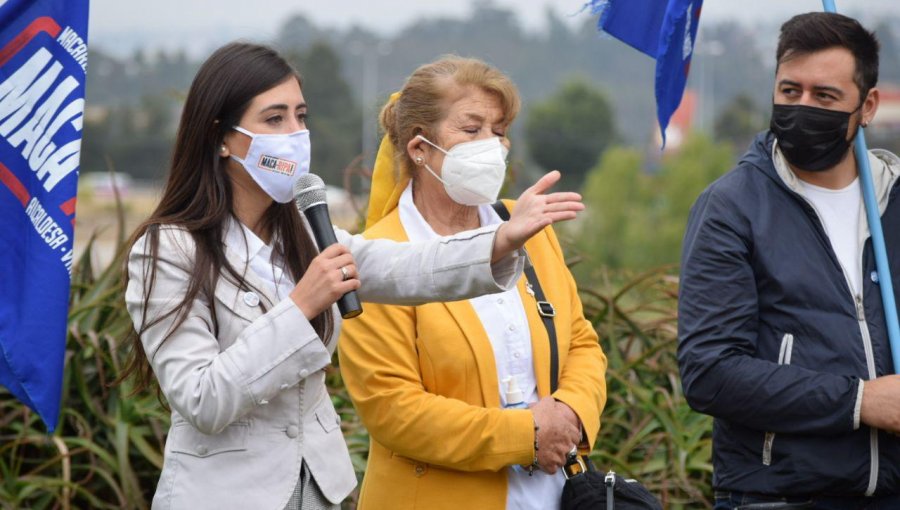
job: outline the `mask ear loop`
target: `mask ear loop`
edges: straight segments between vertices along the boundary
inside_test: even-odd
[[[420,134],[415,137],[420,139],[446,155],[449,155],[447,151],[432,142],[422,135]],[[440,182],[446,186],[448,185],[444,180],[435,173],[427,163],[423,163],[423,165],[430,174]]]
[[[232,125],[232,129],[245,135],[249,137],[251,141],[250,146],[248,146],[248,155],[249,153],[249,149],[253,142],[255,138],[255,134],[254,134],[247,130],[237,125]],[[237,156],[233,153],[229,154],[229,156],[232,159],[243,165],[244,163],[244,159]]]
[[[251,138],[251,141],[255,136],[255,134],[237,125],[233,125],[232,129],[246,135]]]
[[[439,181],[446,186],[448,185],[446,181],[445,181],[434,172],[427,163],[422,164],[428,172],[435,178]]]
[[[450,154],[445,150],[432,142],[420,134],[419,134],[415,137],[420,139],[446,155]]]

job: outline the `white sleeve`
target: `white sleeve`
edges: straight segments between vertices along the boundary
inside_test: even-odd
[[[492,264],[491,260],[497,224],[423,242],[402,243],[384,239],[368,240],[359,235],[352,236],[343,230],[334,228],[338,241],[349,248],[358,267],[361,286],[358,292],[362,301],[408,305],[437,301],[454,301],[507,290],[515,285],[523,271],[526,257],[523,250],[519,250]]]

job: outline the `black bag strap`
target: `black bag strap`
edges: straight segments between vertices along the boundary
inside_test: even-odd
[[[552,304],[546,299],[539,281],[533,266],[526,264],[524,271],[526,278],[526,284],[533,294],[537,303],[538,312],[547,331],[549,339],[550,359],[550,393],[555,392],[558,386],[559,360],[556,331],[554,322],[555,310]],[[510,213],[503,201],[498,201],[491,205],[503,221],[508,221],[510,218]]]
[[[526,265],[524,272],[526,277],[526,283],[532,291],[537,302],[538,312],[548,333],[550,356],[550,384],[551,394],[556,391],[558,385],[559,363],[557,336],[554,322],[555,310],[551,303],[547,301],[533,266]],[[567,478],[589,471],[594,471],[595,469],[589,457],[585,455],[576,455],[571,458],[564,469]],[[509,220],[510,214],[505,204],[498,200],[492,206],[504,222]]]

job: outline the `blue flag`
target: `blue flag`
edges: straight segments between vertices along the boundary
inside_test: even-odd
[[[665,144],[665,131],[671,117],[680,104],[687,79],[703,0],[590,0],[595,12],[601,12],[599,28],[656,60],[655,87],[658,120],[662,134],[663,144]]]
[[[0,3],[0,248],[0,384],[37,413],[52,433],[58,423],[67,331],[67,313],[73,255],[73,235],[84,104],[87,56],[88,0],[7,0]]]

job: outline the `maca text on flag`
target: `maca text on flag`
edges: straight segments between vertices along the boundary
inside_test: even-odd
[[[27,160],[28,166],[49,193],[60,181],[78,168],[81,142],[79,135],[82,130],[84,99],[77,97],[66,103],[67,99],[80,84],[74,76],[66,76],[56,84],[64,66],[45,48],[40,48],[29,60],[0,84],[0,135],[13,147],[17,149],[21,146],[21,154]],[[73,138],[59,147],[51,140],[68,123],[74,129]],[[55,83],[55,87],[42,103],[37,103]]]

